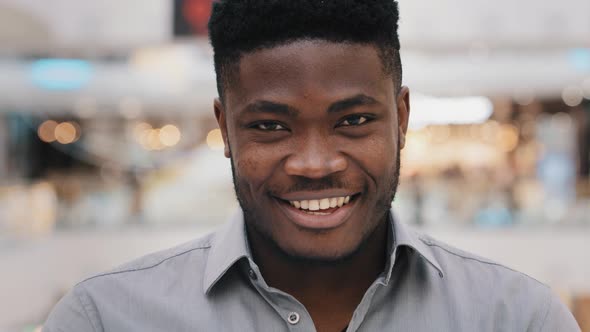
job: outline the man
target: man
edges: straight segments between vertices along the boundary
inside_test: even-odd
[[[400,163],[400,149],[404,147],[410,107],[408,87],[402,87],[397,28],[398,4],[391,0],[227,0],[216,3],[210,22],[210,36],[214,50],[219,96],[213,106],[225,143],[225,154],[231,161],[236,193],[243,212],[219,232],[169,250],[144,257],[111,272],[90,278],[77,285],[56,307],[45,325],[45,331],[561,331],[578,331],[574,318],[546,286],[519,272],[453,248],[412,231],[392,217],[390,207],[397,188]]]

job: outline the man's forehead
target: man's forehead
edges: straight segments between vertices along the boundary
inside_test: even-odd
[[[240,60],[239,67],[231,84],[226,91],[228,99],[239,104],[244,102],[251,98],[262,99],[267,99],[275,96],[296,95],[301,98],[310,97],[322,93],[338,94],[345,98],[362,93],[369,95],[384,93],[386,89],[393,89],[390,76],[385,73],[376,47],[364,44],[342,43],[314,40],[303,40],[259,50],[245,54]]]
[[[270,64],[274,66],[266,69],[286,69],[295,67],[298,69],[305,69],[302,65],[312,66],[317,63],[325,64],[324,60],[329,57],[332,66],[348,64],[352,61],[356,61],[360,58],[366,58],[365,64],[371,64],[377,67],[382,64],[377,46],[370,44],[366,44],[347,42],[337,42],[319,39],[302,39],[283,43],[270,47],[266,47],[255,50],[251,52],[247,52],[242,55],[239,64],[241,69],[259,65],[266,67]],[[240,73],[244,74],[243,69]]]

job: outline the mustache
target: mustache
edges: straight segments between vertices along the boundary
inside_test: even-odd
[[[349,182],[335,177],[327,177],[319,179],[313,179],[302,177],[296,177],[295,182],[287,187],[283,186],[273,186],[269,187],[269,192],[271,195],[286,194],[303,191],[318,191],[334,189],[349,189],[359,187],[353,185]]]

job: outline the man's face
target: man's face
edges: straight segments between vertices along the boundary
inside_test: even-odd
[[[338,261],[355,253],[377,228],[384,223],[397,186],[399,171],[399,150],[403,147],[408,118],[409,94],[407,87],[396,93],[391,76],[385,74],[377,48],[368,45],[336,43],[323,41],[297,41],[288,44],[247,54],[241,59],[237,79],[226,88],[225,103],[215,102],[215,111],[226,145],[226,156],[231,158],[237,196],[243,210],[249,234],[278,248],[289,256],[312,261]]]

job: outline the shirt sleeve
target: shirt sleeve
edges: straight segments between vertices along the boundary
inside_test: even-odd
[[[552,291],[548,288],[548,298],[545,313],[541,316],[540,323],[540,327],[539,331],[546,332],[560,331],[561,332],[580,332],[581,330],[577,322],[570,311]],[[531,330],[536,332],[536,329]]]
[[[78,289],[75,288],[69,292],[58,302],[49,315],[43,327],[42,332],[99,332],[91,320],[88,313],[89,308],[83,303],[78,293]]]

